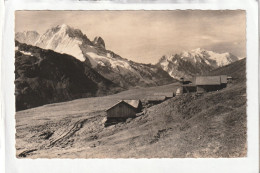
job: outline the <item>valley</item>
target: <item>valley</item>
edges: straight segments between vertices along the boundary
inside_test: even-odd
[[[217,158],[220,157],[245,157],[247,153],[246,133],[247,129],[246,122],[246,81],[244,77],[245,67],[245,59],[238,62],[224,67],[219,70],[214,71],[214,74],[230,73],[237,71],[242,73],[233,73],[235,78],[233,83],[223,90],[205,93],[202,95],[197,95],[190,93],[175,97],[161,103],[148,108],[144,114],[133,119],[129,119],[125,122],[114,125],[108,127],[104,127],[105,110],[119,100],[124,99],[142,99],[156,92],[176,91],[180,83],[175,83],[167,85],[145,88],[135,88],[112,95],[99,97],[84,98],[66,102],[50,104],[22,111],[16,112],[16,146],[18,158],[132,158],[186,158],[209,157]]]

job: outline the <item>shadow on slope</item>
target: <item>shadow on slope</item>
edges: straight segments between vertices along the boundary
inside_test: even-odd
[[[114,93],[123,90],[113,83],[99,74],[94,70],[85,64],[73,57],[65,54],[61,54],[50,50],[46,50],[33,46],[22,44],[16,41],[16,45],[18,49],[15,54],[15,64],[16,108],[17,111],[34,107],[50,103],[65,101],[78,98],[104,95]]]

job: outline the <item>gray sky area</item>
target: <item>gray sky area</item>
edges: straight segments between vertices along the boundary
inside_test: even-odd
[[[15,31],[35,30],[41,34],[51,27],[62,24],[66,24],[76,28],[81,29],[83,33],[87,35],[90,40],[93,40],[95,36],[100,36],[105,40],[106,48],[113,51],[123,57],[134,61],[146,63],[155,63],[163,55],[177,53],[197,48],[202,48],[218,52],[230,52],[237,56],[242,57],[246,56],[246,15],[245,11],[239,10],[210,11],[196,10],[180,10],[168,11],[163,11],[17,11],[15,18]]]

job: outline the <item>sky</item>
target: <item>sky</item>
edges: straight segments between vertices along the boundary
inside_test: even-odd
[[[30,31],[36,31],[42,35],[48,29],[57,25],[66,24],[76,29],[80,29],[92,41],[96,36],[100,36],[104,39],[107,49],[119,54],[121,57],[129,59],[133,61],[144,63],[155,63],[164,55],[169,55],[198,48],[202,48],[220,53],[229,52],[239,57],[246,57],[246,13],[242,10],[172,10],[153,11],[142,10],[138,11],[16,11],[15,18],[15,32]]]

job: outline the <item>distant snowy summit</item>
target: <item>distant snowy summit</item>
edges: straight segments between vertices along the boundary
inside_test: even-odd
[[[20,42],[25,43],[29,45],[35,45],[36,41],[38,40],[40,36],[38,32],[34,31],[26,31],[22,32],[17,32],[15,35],[15,39],[19,41]]]
[[[206,50],[201,48],[199,48],[189,51],[184,51],[179,54],[170,55],[168,56],[164,56],[159,60],[158,64],[174,78],[179,78],[184,77],[188,78],[197,74],[202,74],[211,70],[227,65],[236,61],[240,59],[239,58],[232,54],[227,52],[228,53],[218,53],[211,51]]]
[[[224,53],[218,53],[211,51],[206,50],[201,48],[197,48],[197,49],[192,50],[189,52],[183,52],[181,53],[181,57],[182,59],[193,60],[193,62],[198,62],[196,61],[202,62],[202,59],[204,59],[207,64],[212,65],[215,67],[219,67],[227,65],[238,60],[238,58],[234,55],[228,52]]]

